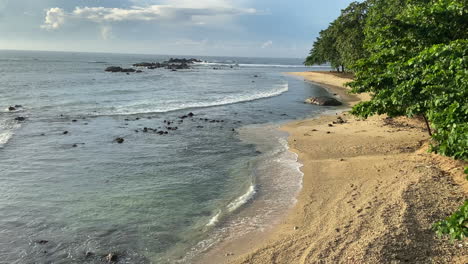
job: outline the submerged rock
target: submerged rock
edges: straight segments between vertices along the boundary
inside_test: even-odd
[[[17,117],[14,119],[17,121],[25,121],[26,118],[21,116]]]
[[[312,97],[305,100],[305,104],[306,103],[323,106],[338,106],[342,105],[342,103],[336,99],[334,98],[323,96],[319,97]]]
[[[11,111],[15,111],[17,109],[15,107],[11,106],[7,108],[9,109],[7,110]]]

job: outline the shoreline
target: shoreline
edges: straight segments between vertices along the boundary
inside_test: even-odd
[[[440,220],[459,206],[464,197],[468,197],[468,187],[463,175],[463,163],[427,152],[429,138],[426,134],[423,123],[415,119],[401,118],[388,118],[377,116],[362,120],[353,117],[344,111],[335,115],[324,115],[317,118],[294,121],[280,127],[289,134],[288,140],[289,150],[297,154],[299,162],[303,164],[303,185],[295,205],[279,223],[265,234],[251,234],[243,241],[235,241],[229,246],[218,250],[216,258],[204,258],[207,263],[313,263],[321,261],[335,263],[421,262],[434,261],[444,263],[465,263],[468,258],[468,245],[455,245],[436,237],[430,228],[433,222]],[[343,101],[344,105],[349,107],[362,100],[368,100],[369,95],[349,95],[344,85],[349,79],[322,72],[303,72],[291,74],[321,85]],[[236,247],[242,255],[238,255],[222,252]],[[332,124],[338,116],[347,121],[343,124]]]

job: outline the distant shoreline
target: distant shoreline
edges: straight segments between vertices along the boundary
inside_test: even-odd
[[[280,127],[290,134],[289,141],[290,150],[298,154],[304,174],[303,188],[298,197],[298,202],[281,223],[261,239],[251,238],[241,244],[226,248],[222,255],[213,256],[208,263],[314,263],[321,261],[332,263],[380,263],[407,259],[412,261],[429,256],[432,261],[463,263],[468,255],[466,247],[458,248],[445,241],[436,239],[430,227],[437,216],[448,214],[458,206],[457,199],[467,195],[468,187],[464,180],[463,171],[446,169],[456,161],[427,153],[428,137],[420,121],[406,118],[388,119],[378,116],[363,121],[353,117],[347,112],[335,115],[322,116],[316,119],[295,121]],[[343,84],[352,80],[325,72],[301,72],[291,74],[322,85],[344,102],[346,106],[351,106],[362,100],[367,100],[368,95],[349,95]],[[333,124],[338,115],[345,120],[345,124]]]

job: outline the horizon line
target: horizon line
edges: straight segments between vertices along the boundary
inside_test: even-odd
[[[237,56],[215,55],[197,55],[191,54],[193,55],[183,54],[160,54],[152,53],[154,54],[146,53],[134,53],[116,52],[94,51],[85,51],[63,50],[53,50],[31,49],[16,49],[0,48],[0,51],[23,51],[28,52],[28,51],[42,52],[46,52],[69,53],[82,53],[99,54],[97,53],[104,54],[108,54],[131,55],[138,55],[161,56],[181,56],[194,57],[198,56],[203,57],[217,57],[240,58],[262,58],[283,59],[305,59],[305,57],[279,57],[257,56]]]

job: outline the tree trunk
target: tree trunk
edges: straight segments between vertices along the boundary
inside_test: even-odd
[[[342,71],[344,74],[345,70],[345,66],[344,65],[340,66],[342,67]]]
[[[432,138],[432,133],[429,122],[424,113],[423,115],[422,115],[425,122],[427,129],[428,133]]]

